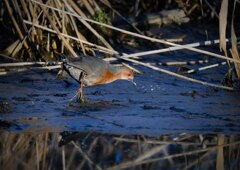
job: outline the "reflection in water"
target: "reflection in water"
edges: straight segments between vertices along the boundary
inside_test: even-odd
[[[156,137],[150,137],[142,135],[114,135],[106,134],[70,132],[56,133],[42,132],[44,133],[18,133],[16,132],[0,132],[0,169],[110,169],[161,169],[240,169],[240,136],[229,135],[205,134],[195,134],[164,135]]]

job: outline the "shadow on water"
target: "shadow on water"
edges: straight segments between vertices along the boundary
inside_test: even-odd
[[[171,135],[152,136],[140,135],[125,135],[103,134],[92,132],[69,132],[53,133],[48,131],[32,133],[19,133],[2,131],[0,141],[0,169],[107,169],[111,170],[118,169],[240,169],[240,136],[232,135],[206,134],[186,134],[186,133]]]

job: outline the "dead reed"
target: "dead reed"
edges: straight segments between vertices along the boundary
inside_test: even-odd
[[[124,169],[139,169],[149,167],[146,169],[170,169],[168,168],[185,169],[197,168],[203,166],[207,169],[215,167],[219,169],[230,167],[239,168],[240,151],[239,148],[240,145],[239,136],[230,135],[204,134],[178,134],[177,138],[170,135],[165,135],[153,137],[142,135],[129,135],[123,136],[106,134],[69,132],[57,133],[42,132],[32,133],[26,133],[6,132],[1,132],[0,144],[1,148],[0,165],[1,169],[65,169]]]
[[[183,45],[178,44],[164,40],[147,36],[142,33],[137,27],[132,24],[117,11],[113,7],[107,0],[100,1],[100,3],[94,0],[86,0],[79,2],[72,0],[60,0],[54,1],[48,0],[44,3],[40,0],[4,0],[3,5],[7,7],[2,9],[7,15],[13,25],[13,31],[19,36],[19,40],[16,41],[5,50],[5,55],[15,59],[41,61],[54,61],[60,59],[54,55],[55,52],[62,53],[69,53],[73,57],[77,57],[79,52],[85,55],[95,55],[95,51],[101,52],[107,55],[111,54],[116,54],[117,58],[125,60],[180,78],[190,81],[214,87],[232,90],[233,88],[220,85],[217,85],[180,75],[158,67],[132,59],[131,58],[183,49],[192,51],[214,57],[226,60],[230,69],[234,67],[240,80],[240,62],[237,45],[237,39],[234,27],[234,14],[237,1],[235,0],[233,6],[231,26],[231,49],[227,49],[226,43],[229,41],[226,37],[226,29],[229,24],[227,19],[229,14],[228,10],[229,4],[228,0],[223,0],[219,14],[219,24],[220,40],[214,43],[220,43],[220,48],[224,51],[225,55],[200,49],[195,47],[212,44],[208,41],[201,43],[195,43]],[[113,49],[114,44],[110,43],[112,32],[119,32],[123,34],[156,43],[172,46],[165,49],[160,49],[119,56],[119,52]],[[125,30],[112,26],[108,18],[101,5],[111,9],[113,13],[118,15],[131,26],[137,33]],[[185,13],[190,14],[197,10],[199,6],[195,1],[191,2],[189,7],[181,1],[174,2],[182,6]],[[209,1],[205,0],[205,4],[200,4],[202,8],[206,5],[206,7],[212,10],[214,9]],[[140,7],[137,1],[134,7],[136,14]],[[218,17],[216,11],[214,11],[215,16]],[[7,74],[5,70],[1,75]],[[142,2],[141,6],[147,5]],[[193,73],[193,70],[188,73]]]

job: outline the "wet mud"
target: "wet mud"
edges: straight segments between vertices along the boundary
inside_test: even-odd
[[[25,131],[34,131],[35,129],[52,128],[61,130],[78,131],[92,130],[102,132],[107,132],[129,134],[149,134],[156,135],[165,133],[186,132],[206,132],[239,133],[240,129],[240,106],[238,100],[239,96],[239,92],[232,92],[213,88],[177,79],[167,75],[145,68],[137,66],[139,69],[144,71],[144,75],[137,75],[135,79],[137,86],[135,87],[131,82],[123,81],[119,81],[106,85],[84,88],[85,95],[88,99],[87,103],[80,104],[75,101],[70,102],[70,100],[75,94],[79,86],[76,82],[72,81],[68,84],[60,80],[56,80],[56,71],[49,72],[47,71],[32,71],[4,76],[2,76],[0,82],[1,105],[0,120],[15,123]],[[208,80],[211,81],[211,76],[207,75]]]
[[[240,117],[239,91],[227,91],[189,82],[140,66],[132,64],[145,74],[135,76],[136,87],[129,81],[118,81],[106,85],[84,88],[84,92],[87,99],[87,103],[70,102],[80,85],[71,79],[68,83],[56,79],[57,70],[51,71],[41,70],[16,73],[0,77],[0,169],[128,169],[218,169],[222,167],[229,169],[239,169],[239,147]],[[141,61],[149,63],[168,70],[181,73],[190,69],[193,69],[223,61],[212,57],[208,57],[209,63],[196,65],[176,66],[169,66],[158,64],[170,61],[191,61],[205,58],[207,56],[184,50],[174,52],[141,57]],[[162,38],[172,38],[181,37],[187,33],[186,43],[206,40],[203,29],[191,25],[179,26],[171,26],[160,29],[164,33]],[[187,75],[211,83],[221,84],[228,70],[227,66],[223,65],[216,68]],[[151,50],[148,44],[140,49],[134,49],[119,45],[117,51],[132,53],[139,51]],[[218,39],[218,35],[209,34],[209,39]],[[151,32],[159,32],[159,28],[153,28]],[[216,52],[217,50],[207,47],[204,49]],[[160,48],[158,45],[153,48]]]

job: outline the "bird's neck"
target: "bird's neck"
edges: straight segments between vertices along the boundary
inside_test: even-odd
[[[120,79],[124,79],[123,69],[125,69],[121,66],[117,67],[115,67],[115,71],[114,69],[113,73],[115,76],[114,75],[115,79],[115,80]]]

